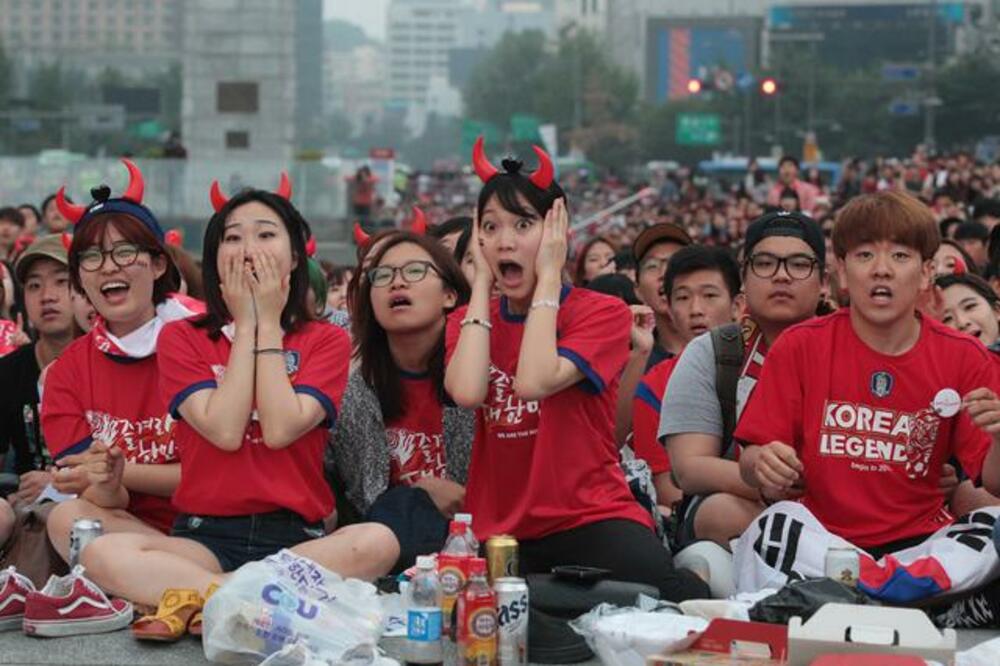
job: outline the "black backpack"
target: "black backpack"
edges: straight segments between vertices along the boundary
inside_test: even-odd
[[[723,457],[729,458],[734,449],[732,439],[736,427],[737,413],[737,387],[744,360],[744,345],[741,326],[737,323],[729,323],[711,330],[710,334],[715,356],[715,376],[716,392],[723,420]]]

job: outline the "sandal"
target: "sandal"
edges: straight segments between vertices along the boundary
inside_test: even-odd
[[[132,627],[133,636],[139,640],[165,642],[173,642],[179,640],[186,632],[192,619],[196,615],[200,616],[204,600],[196,590],[186,589],[168,589],[163,593],[155,615],[148,615],[137,620]]]
[[[198,637],[202,636],[203,618],[203,609],[199,608],[192,616],[188,624],[188,633],[193,636]],[[207,602],[219,587],[217,583],[213,583],[207,588],[202,602]]]

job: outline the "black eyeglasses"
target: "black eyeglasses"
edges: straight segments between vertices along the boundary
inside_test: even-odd
[[[83,271],[92,272],[100,270],[104,265],[105,257],[110,256],[113,263],[120,268],[124,268],[134,264],[141,252],[149,250],[133,243],[122,242],[114,244],[110,250],[102,250],[96,246],[88,248],[78,253],[79,266]]]
[[[794,254],[782,257],[770,253],[762,252],[751,255],[748,261],[751,270],[758,278],[767,279],[774,277],[782,265],[790,278],[797,280],[803,280],[810,277],[818,264],[815,258],[807,254]]]
[[[367,274],[368,279],[373,287],[385,287],[391,284],[398,270],[405,282],[412,284],[423,280],[431,269],[440,276],[439,272],[431,262],[417,260],[406,263],[400,267],[392,266],[380,266],[370,269]]]

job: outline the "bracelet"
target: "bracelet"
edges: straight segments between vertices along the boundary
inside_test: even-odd
[[[530,310],[544,307],[551,308],[556,310],[560,309],[560,302],[553,300],[538,300],[531,303]]]
[[[284,355],[285,350],[281,348],[264,348],[260,349],[254,348],[254,356],[260,355],[273,354],[280,355]]]
[[[460,321],[460,326],[464,327],[471,324],[480,326],[488,330],[492,330],[492,325],[489,321],[478,318],[468,317]]]

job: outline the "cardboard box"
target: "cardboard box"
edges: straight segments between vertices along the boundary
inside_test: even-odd
[[[777,666],[785,664],[788,648],[786,627],[779,625],[731,620],[718,618],[712,620],[707,628],[693,643],[689,649],[673,654],[652,656],[647,661],[647,666],[700,666],[713,665],[746,666]]]
[[[805,623],[797,617],[791,619],[788,626],[788,666],[810,666],[819,656],[853,654],[909,655],[946,664],[953,664],[957,645],[957,633],[952,629],[938,630],[923,611],[917,609],[841,604],[825,604]]]

